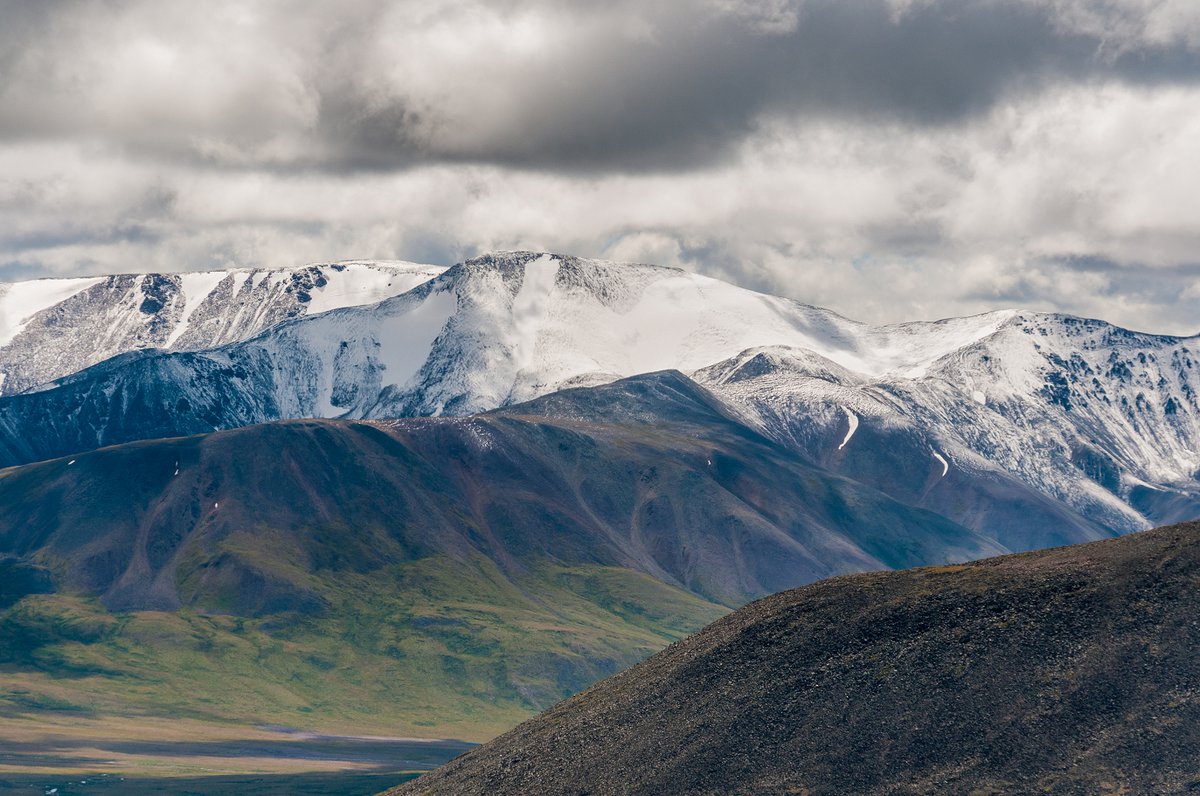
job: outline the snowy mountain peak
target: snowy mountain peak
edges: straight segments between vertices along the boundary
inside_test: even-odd
[[[860,382],[862,378],[836,363],[809,350],[784,346],[764,346],[746,350],[733,357],[697,371],[696,376],[702,383],[714,385],[731,385],[740,382],[774,377],[785,378],[813,378],[840,384],[852,384]]]
[[[472,259],[452,268],[428,286],[429,291],[443,286],[456,292],[460,313],[481,313],[500,325],[529,333],[535,320],[541,349],[592,352],[596,374],[629,374],[677,367],[686,371],[703,367],[750,348],[780,346],[804,349],[863,376],[918,375],[940,357],[993,333],[1017,313],[1002,311],[972,317],[875,327],[848,319],[829,310],[742,288],[681,269],[647,264],[603,261],[556,254],[523,251],[495,253]]]
[[[998,358],[1021,394],[1036,393],[1045,378],[1034,332],[1052,325],[1078,328],[1074,320],[1006,310],[963,318],[872,327],[813,306],[744,289],[679,269],[524,251],[489,254],[459,264],[410,292],[379,304],[297,321],[267,332],[251,344],[272,352],[298,351],[323,374],[311,380],[293,411],[302,414],[367,417],[472,413],[526,400],[562,387],[608,382],[618,377],[671,369],[692,373],[743,354],[746,362],[728,361],[729,374],[704,373],[705,380],[727,382],[768,368],[844,383],[902,381],[929,378],[956,381],[964,395],[998,395],[998,386],[979,380],[986,367],[974,367],[974,374],[956,373],[953,366],[975,352],[1004,349],[997,358],[982,352],[984,364]],[[1116,339],[1128,334],[1118,330],[1108,333]],[[296,395],[280,399],[290,406]]]

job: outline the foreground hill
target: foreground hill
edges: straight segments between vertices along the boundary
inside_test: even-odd
[[[708,393],[678,373],[666,372],[574,390],[478,417],[410,419],[384,422],[294,421],[191,437],[130,444],[0,472],[0,684],[27,692],[15,704],[97,710],[196,714],[346,731],[365,722],[379,732],[484,739],[604,676],[614,673],[752,598],[834,574],[960,560],[1002,551],[995,543],[954,523],[817,468],[743,425]]]
[[[837,578],[759,601],[391,794],[840,793],[1184,793],[1200,789],[1200,655],[1200,523],[1189,523],[1111,540],[954,566]]]

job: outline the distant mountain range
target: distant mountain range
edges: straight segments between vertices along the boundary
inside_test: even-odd
[[[442,767],[387,794],[465,796],[500,793],[575,794],[742,794],[1113,793],[1190,793],[1200,781],[1200,703],[1194,686],[1200,674],[1197,580],[1200,576],[1200,522],[1105,541],[957,566],[839,578],[758,601]]]
[[[0,479],[0,550],[50,565],[64,591],[92,593],[113,610],[172,610],[182,606],[252,616],[284,610],[320,613],[321,598],[307,588],[310,570],[346,566],[367,571],[395,562],[437,556],[488,559],[508,575],[550,562],[565,566],[596,565],[632,569],[716,603],[735,607],[764,594],[838,573],[957,560],[1000,552],[1000,546],[933,513],[910,507],[853,480],[813,467],[730,417],[719,402],[678,372],[640,375],[600,387],[575,389],[472,418],[425,418],[388,421],[291,421],[187,438],[130,444],[9,470]],[[300,569],[282,568],[254,542],[252,556],[232,543],[254,528],[272,529]]]
[[[26,463],[128,441],[189,434],[284,419],[465,415],[517,403],[570,386],[602,384],[621,377],[667,369],[681,370],[727,403],[749,426],[795,449],[811,462],[855,478],[915,505],[926,505],[961,523],[1009,539],[1008,550],[1038,546],[1037,528],[1028,523],[1011,539],[1013,493],[1038,493],[1039,510],[1097,537],[1200,515],[1200,341],[1144,334],[1070,316],[1003,311],[968,318],[874,327],[823,310],[670,268],[603,262],[539,253],[509,253],[472,259],[383,301],[283,321],[247,340],[190,352],[135,351],[0,400],[0,464]],[[422,280],[436,271],[404,266],[404,280]]]

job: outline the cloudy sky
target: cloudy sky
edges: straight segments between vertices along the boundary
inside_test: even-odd
[[[0,280],[120,271],[181,270],[370,257],[449,263],[492,249],[528,248],[677,265],[875,321],[937,317],[1011,306],[1069,311],[1163,333],[1200,333],[1200,2],[1185,0],[676,0],[636,2],[574,0],[300,1],[0,0]]]

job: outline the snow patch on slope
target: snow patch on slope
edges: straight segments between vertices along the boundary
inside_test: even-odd
[[[533,366],[542,319],[549,315],[559,268],[559,261],[548,255],[544,255],[526,265],[521,288],[512,303],[512,359],[518,375]]]
[[[384,384],[402,386],[411,381],[428,358],[435,341],[457,308],[456,297],[452,291],[441,290],[433,292],[408,312],[386,318],[380,325],[381,360],[384,367]]]
[[[859,417],[849,410],[843,407],[843,411],[845,412],[849,426],[846,434],[844,438],[837,448],[840,452],[852,438],[859,427]]]
[[[400,261],[347,261],[320,267],[328,282],[326,286],[313,293],[307,309],[307,314],[312,315],[343,307],[364,305],[376,303],[388,297],[401,294],[435,277],[444,271],[443,267],[424,265]]]
[[[164,347],[171,348],[187,331],[189,318],[211,293],[228,273],[224,271],[198,272],[180,274],[181,290],[185,303],[180,317],[173,330],[167,339]]]
[[[69,298],[103,281],[103,277],[68,279],[41,279],[0,285],[0,346],[7,345],[22,331],[32,316]]]

